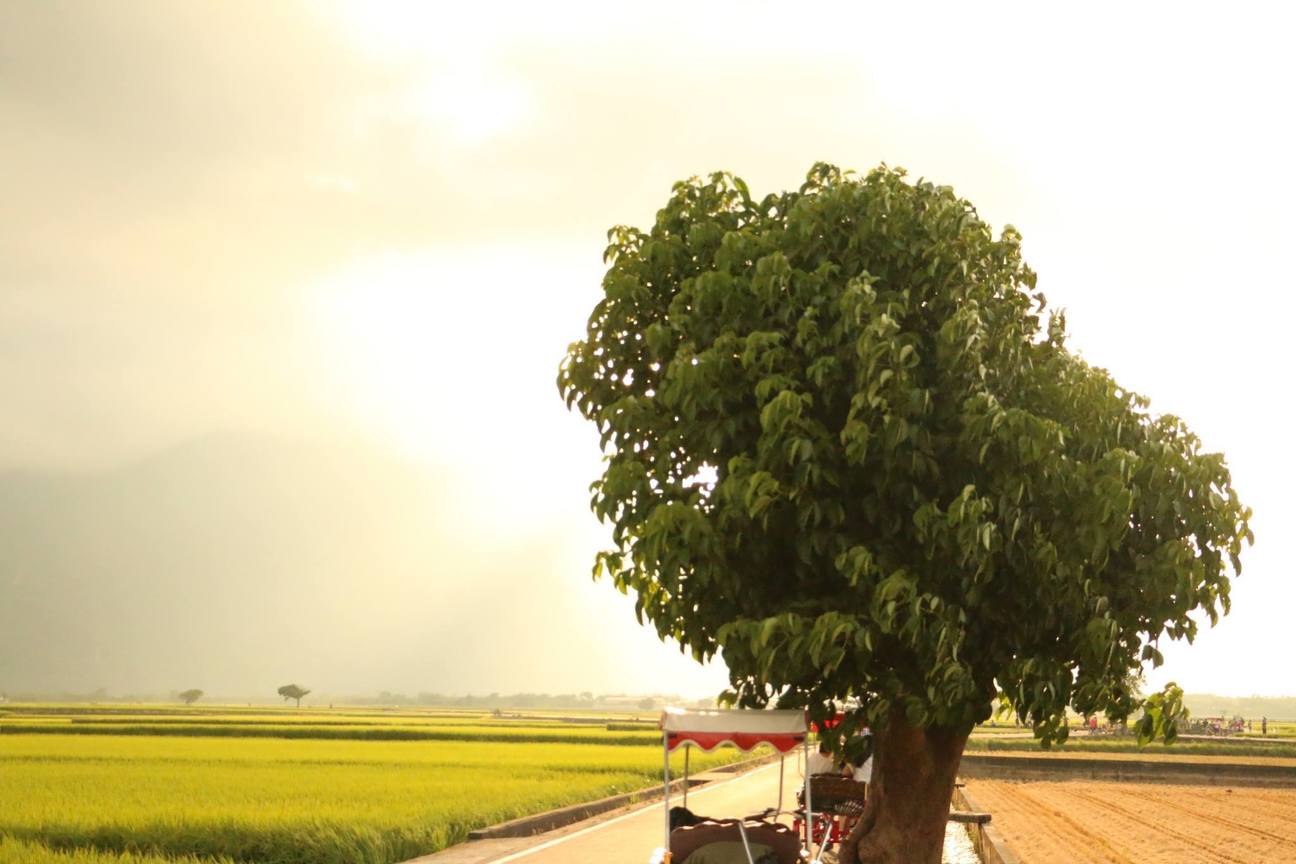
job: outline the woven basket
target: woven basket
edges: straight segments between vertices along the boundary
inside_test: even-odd
[[[867,785],[848,777],[828,774],[812,775],[810,779],[811,794],[814,799],[864,799]]]
[[[823,813],[835,813],[839,815],[859,815],[865,798],[866,784],[841,775],[822,774],[810,776],[810,786],[814,810]],[[804,808],[804,794],[799,790],[797,799]]]

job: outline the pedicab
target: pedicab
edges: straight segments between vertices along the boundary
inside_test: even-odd
[[[710,845],[739,843],[748,864],[758,864],[753,850],[766,847],[763,860],[777,859],[778,864],[797,864],[807,860],[817,863],[822,847],[821,832],[811,830],[815,817],[809,773],[804,777],[804,809],[787,814],[796,817],[800,832],[776,821],[782,811],[786,754],[800,747],[808,760],[808,725],[804,711],[797,710],[700,710],[667,707],[661,718],[664,776],[664,845],[655,850],[649,864],[683,864],[698,852],[697,862],[710,857],[701,851]],[[753,816],[707,821],[671,830],[670,753],[684,747],[683,803],[687,809],[689,754],[694,747],[708,753],[722,746],[735,746],[747,753],[765,743],[779,752],[779,789],[775,806]]]

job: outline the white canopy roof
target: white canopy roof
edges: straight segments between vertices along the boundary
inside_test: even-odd
[[[809,730],[803,710],[710,709],[688,709],[668,706],[662,713],[661,728],[669,732],[743,733],[754,734],[804,734]]]
[[[770,744],[783,753],[804,742],[808,729],[805,714],[799,710],[701,710],[670,707],[662,712],[661,724],[667,749],[673,749],[685,743],[708,751],[725,744],[735,745],[744,750],[750,750],[762,744]]]

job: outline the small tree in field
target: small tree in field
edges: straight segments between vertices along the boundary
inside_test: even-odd
[[[177,696],[187,705],[192,705],[204,695],[204,691],[197,689],[191,689],[180,692]]]
[[[312,691],[302,688],[295,684],[290,684],[278,688],[278,694],[286,701],[290,699],[295,700],[296,707],[300,707],[301,699]]]
[[[1066,349],[1063,315],[1049,314],[1011,227],[995,237],[970,204],[943,188],[882,167],[861,178],[820,163],[799,190],[755,199],[741,180],[723,173],[678,184],[649,232],[621,226],[610,231],[604,294],[590,316],[586,338],[570,347],[557,382],[565,400],[598,426],[607,458],[605,474],[592,486],[594,512],[612,527],[614,548],[599,555],[594,569],[637,597],[636,611],[701,661],[721,653],[731,676],[727,700],[745,706],[806,707],[817,720],[847,705],[846,735],[869,723],[879,733],[874,793],[842,856],[864,862],[938,862],[952,787],[968,733],[1002,700],[1047,744],[1066,739],[1066,708],[1119,720],[1144,706],[1141,737],[1172,736],[1182,694],[1174,685],[1143,700],[1132,691],[1132,671],[1161,662],[1160,637],[1194,639],[1197,610],[1213,621],[1228,608],[1229,579],[1251,534],[1222,456],[1207,453],[1178,418],[1149,414],[1148,403]]]

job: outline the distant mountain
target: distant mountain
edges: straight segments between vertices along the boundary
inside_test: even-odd
[[[1184,698],[1186,705],[1193,716],[1198,717],[1220,716],[1231,717],[1240,715],[1246,718],[1257,719],[1264,717],[1271,719],[1296,720],[1296,696],[1282,697],[1228,697],[1209,694],[1186,694]]]
[[[464,692],[480,679],[482,651],[470,647],[493,594],[507,590],[500,580],[527,565],[545,567],[543,555],[488,536],[461,513],[462,482],[361,446],[313,444],[230,437],[193,441],[115,470],[87,474],[0,473],[0,691],[161,692],[197,687],[213,692],[256,692],[294,680],[318,690],[361,692],[414,681],[425,687]]]

